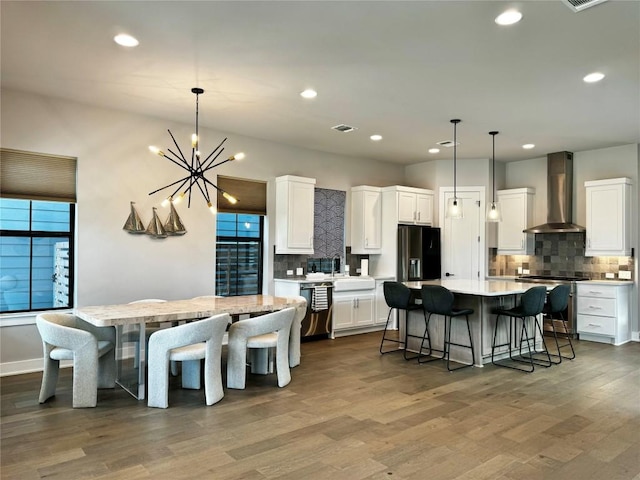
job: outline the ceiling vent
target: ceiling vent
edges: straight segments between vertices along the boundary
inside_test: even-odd
[[[454,146],[455,144],[456,146],[460,145],[460,142],[456,142],[449,140],[447,141],[442,141],[435,143],[438,145],[442,147],[449,148]]]
[[[608,0],[562,0],[562,2],[568,6],[572,10],[577,13],[583,10],[604,2]]]
[[[355,127],[343,124],[340,124],[332,127],[331,128],[340,132],[347,133],[356,130],[356,128]]]

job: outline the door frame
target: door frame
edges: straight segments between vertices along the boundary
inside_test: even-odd
[[[486,237],[485,212],[486,206],[484,205],[486,190],[486,186],[456,186],[456,192],[478,192],[480,200],[480,209],[478,230],[480,239],[479,244],[478,258],[479,280],[486,280],[487,264]],[[453,186],[439,187],[439,214],[438,221],[443,235],[444,235],[446,203],[445,198],[445,194],[454,192]]]

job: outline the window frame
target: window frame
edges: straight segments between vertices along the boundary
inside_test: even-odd
[[[65,202],[35,199],[17,198],[15,200],[29,201],[29,227],[33,222],[33,202],[47,202],[64,203],[69,205],[69,232],[55,231],[31,230],[14,230],[0,229],[0,237],[7,237],[30,238],[29,251],[30,267],[29,282],[29,309],[0,311],[0,315],[7,316],[18,315],[50,311],[69,311],[75,307],[75,260],[76,204],[72,202]],[[69,298],[68,305],[63,307],[57,307],[53,306],[45,308],[32,308],[33,302],[33,251],[34,247],[33,240],[39,238],[61,238],[68,239],[69,245]]]
[[[217,233],[217,222],[216,225],[216,270],[214,273],[214,278],[216,279],[215,286],[216,295],[218,295],[217,272],[218,261],[217,256],[218,242],[235,242],[236,244],[247,243],[258,243],[258,249],[260,261],[257,269],[258,277],[257,294],[263,293],[264,283],[264,234],[265,216],[257,214],[224,212],[224,214],[236,216],[236,228],[238,224],[238,215],[251,215],[259,218],[259,237],[253,237],[230,236],[222,235],[220,237]],[[227,295],[231,297],[245,295],[243,294],[237,294],[235,295]],[[235,291],[238,291],[238,284],[236,279]]]

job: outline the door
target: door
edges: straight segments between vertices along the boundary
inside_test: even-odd
[[[415,206],[416,202],[416,197],[415,193],[403,192],[397,192],[398,206],[398,219],[399,223],[414,223],[415,220],[416,210]]]
[[[480,198],[484,198],[484,187],[462,187],[457,190],[457,198],[462,200],[463,218],[459,219],[446,218],[445,211],[448,200],[453,197],[453,190],[448,188],[440,188],[440,225],[442,225],[442,265],[443,279],[484,279],[484,230],[482,223],[481,207]]]

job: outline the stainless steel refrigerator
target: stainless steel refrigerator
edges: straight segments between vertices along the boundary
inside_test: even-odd
[[[440,228],[420,226],[399,225],[398,228],[397,277],[400,282],[419,280],[429,280],[441,278],[441,255]]]

